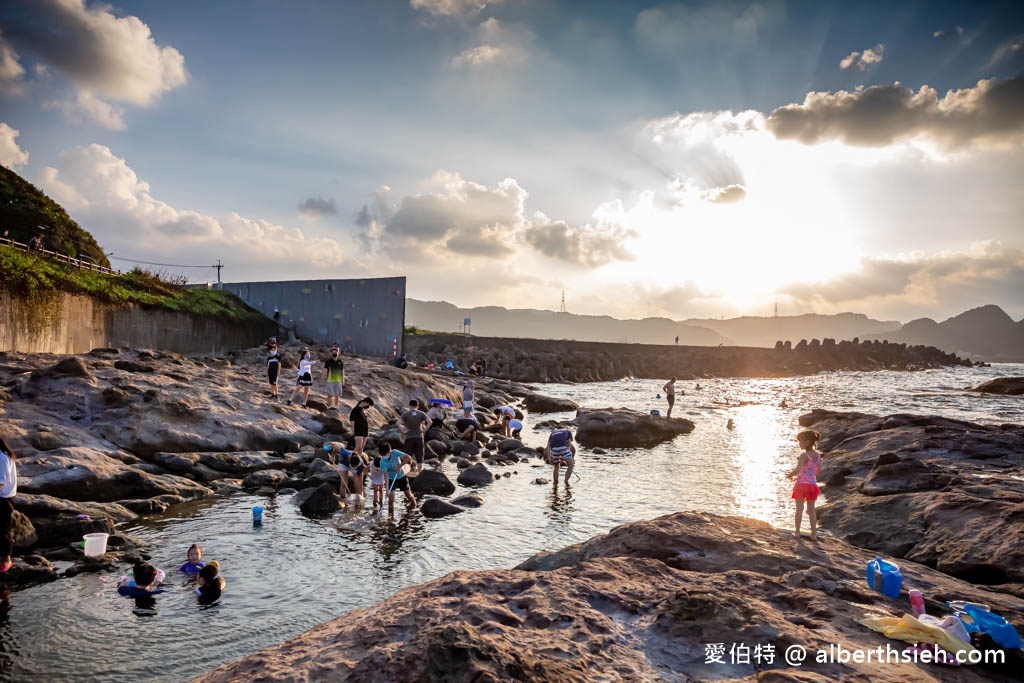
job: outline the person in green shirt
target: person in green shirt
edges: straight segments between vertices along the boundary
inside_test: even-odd
[[[330,357],[325,363],[326,380],[328,403],[328,409],[339,410],[344,378],[344,364],[340,357],[341,353],[337,343],[331,349]]]

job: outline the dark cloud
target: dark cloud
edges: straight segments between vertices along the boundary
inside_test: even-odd
[[[338,213],[335,201],[334,199],[325,199],[318,197],[313,197],[302,200],[298,205],[298,209],[303,218],[312,219],[328,215],[335,215]]]
[[[552,258],[583,266],[601,266],[616,260],[631,260],[632,256],[625,247],[625,241],[638,235],[636,231],[617,225],[587,226],[580,228],[572,228],[563,221],[541,221],[533,224],[526,228],[524,235],[526,242],[536,250]]]
[[[810,92],[802,104],[790,104],[777,109],[767,118],[767,127],[777,138],[798,140],[808,145],[834,139],[855,146],[882,146],[918,136],[927,136],[948,148],[956,148],[977,141],[999,142],[1024,131],[1024,75],[1005,80],[993,79],[980,81],[974,88],[948,91],[942,98],[928,85],[916,92],[899,83],[889,86],[877,86],[833,93]]]

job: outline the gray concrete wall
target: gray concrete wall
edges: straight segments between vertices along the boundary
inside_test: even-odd
[[[384,278],[225,283],[222,287],[268,317],[272,317],[275,305],[280,309],[282,328],[294,329],[298,337],[311,338],[324,343],[337,343],[347,351],[369,356],[390,356],[396,338],[400,353],[402,349],[405,315],[406,281],[404,277]]]
[[[22,297],[0,290],[0,350],[32,353],[79,354],[101,347],[122,347],[145,348],[187,353],[204,353],[221,354],[228,350],[255,346],[275,332],[272,321],[237,322],[217,317],[194,315],[147,308],[136,305],[115,305],[97,301],[89,297],[61,292],[54,292],[31,302]]]

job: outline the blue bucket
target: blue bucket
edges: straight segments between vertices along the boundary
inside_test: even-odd
[[[866,574],[866,580],[869,588],[892,598],[899,598],[902,583],[902,575],[899,568],[895,563],[884,561],[879,556],[867,563]]]

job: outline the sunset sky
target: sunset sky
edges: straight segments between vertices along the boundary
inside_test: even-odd
[[[226,281],[407,275],[409,297],[472,305],[557,309],[564,288],[570,312],[679,318],[752,314],[856,311],[884,319],[943,318],[986,303],[1002,305],[1016,320],[1024,316],[1024,10],[1022,2],[650,2],[523,0],[394,0],[98,3],[79,0],[9,0],[0,5],[0,161],[51,195],[115,257],[205,267],[221,258]],[[196,281],[214,277],[206,267],[183,271]]]

